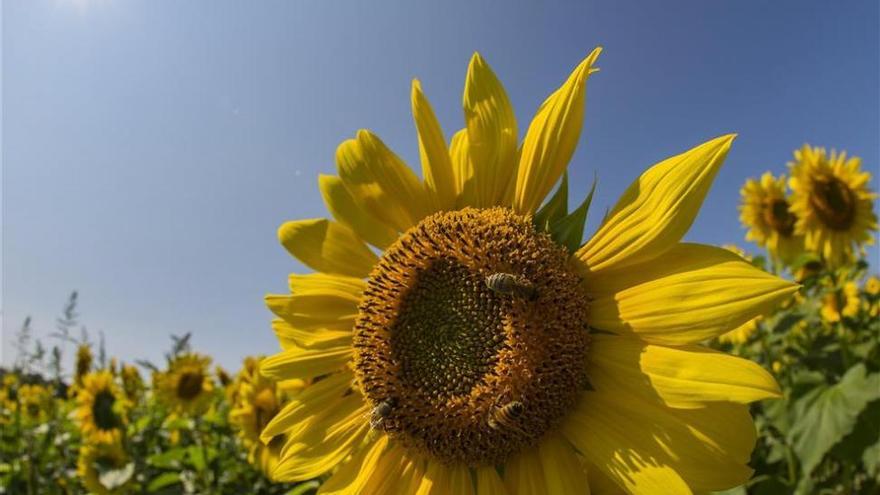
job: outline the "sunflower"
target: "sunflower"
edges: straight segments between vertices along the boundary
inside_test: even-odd
[[[77,473],[83,485],[90,493],[98,495],[107,495],[125,493],[128,483],[128,479],[115,477],[111,479],[102,478],[102,474],[111,471],[122,471],[129,465],[130,461],[120,443],[85,444],[80,449],[77,464]]]
[[[193,353],[178,355],[169,364],[169,370],[154,374],[154,388],[160,400],[169,407],[177,414],[184,415],[195,415],[204,412],[210,404],[214,386],[208,372],[211,361],[209,357]]]
[[[246,357],[242,368],[228,389],[228,395],[231,406],[229,418],[230,422],[238,431],[239,436],[247,449],[249,462],[258,467],[269,476],[277,463],[284,438],[283,434],[270,439],[267,446],[260,441],[260,433],[273,417],[278,413],[291,392],[301,389],[303,385],[302,381],[297,380],[280,384],[257,373],[260,357]]]
[[[857,284],[853,282],[847,282],[842,289],[837,290],[833,290],[825,294],[820,312],[823,319],[829,323],[835,323],[841,321],[842,317],[847,317],[851,318],[857,316],[861,303],[859,296],[859,290]]]
[[[75,415],[79,423],[82,434],[89,441],[95,443],[112,443],[120,441],[124,427],[127,423],[127,416],[130,405],[123,392],[115,382],[113,374],[108,370],[103,370],[86,374],[82,380],[82,384],[77,391],[76,398],[77,407]]]
[[[122,381],[122,386],[127,398],[131,401],[136,401],[144,391],[145,385],[137,368],[131,365],[123,365],[120,372],[120,376]]]
[[[864,285],[864,289],[866,293],[872,296],[880,295],[880,277],[872,275],[865,281]]]
[[[847,158],[846,153],[832,151],[830,157],[823,148],[805,145],[794,153],[795,160],[789,164],[791,171],[790,186],[794,193],[791,210],[798,218],[795,227],[796,232],[805,236],[806,248],[820,254],[832,266],[839,266],[852,259],[855,248],[873,244],[872,231],[877,229],[877,218],[873,211],[873,200],[878,196],[869,190],[868,185],[871,175],[861,170],[861,160],[856,157]]]
[[[742,202],[740,206],[740,220],[747,229],[746,240],[755,242],[767,248],[772,257],[791,264],[803,250],[803,237],[795,234],[796,217],[789,211],[790,205],[785,192],[785,176],[777,178],[767,171],[759,180],[749,179],[741,190]]]
[[[337,149],[338,176],[322,176],[318,183],[333,219],[288,221],[278,229],[282,246],[316,273],[289,276],[291,294],[266,296],[282,351],[260,362],[261,374],[277,380],[318,378],[278,413],[262,432],[263,441],[286,434],[275,479],[296,481],[330,474],[319,493],[452,493],[459,494],[586,493],[610,485],[631,493],[684,493],[720,490],[742,484],[753,472],[746,466],[756,438],[747,403],[781,394],[773,377],[757,364],[698,345],[765,313],[796,290],[795,285],[763,272],[724,249],[682,242],[734,138],[723,136],[654,165],[629,187],[590,240],[580,244],[588,199],[571,213],[566,212],[564,171],[578,141],[583,119],[586,84],[599,52],[598,48],[543,102],[518,147],[517,126],[508,97],[486,62],[475,53],[468,70],[463,99],[466,128],[455,134],[449,147],[418,81],[412,85],[412,104],[424,178],[423,182],[372,133],[363,130]],[[544,199],[557,182],[561,186],[545,204]]]
[[[740,345],[748,342],[751,337],[759,329],[759,323],[763,318],[762,316],[758,316],[734,329],[719,336],[718,341],[722,343],[727,343]]]
[[[16,403],[15,407],[19,410],[23,421],[28,424],[40,424],[45,422],[51,417],[54,406],[53,390],[42,384],[22,384],[17,390],[15,395]]]

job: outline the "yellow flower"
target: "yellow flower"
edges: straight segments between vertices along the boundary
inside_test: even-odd
[[[124,428],[127,423],[127,416],[130,405],[119,386],[115,382],[113,374],[107,370],[85,374],[76,396],[77,408],[75,414],[84,438],[88,441],[94,443],[115,443],[121,440]]]
[[[97,495],[108,495],[126,493],[129,485],[127,480],[116,487],[106,480],[102,484],[101,475],[102,471],[119,470],[126,468],[130,461],[119,443],[114,442],[109,444],[85,444],[80,449],[77,465],[77,473],[84,487],[91,493]]]
[[[771,256],[790,264],[803,250],[803,237],[795,234],[796,217],[790,211],[790,205],[785,193],[785,176],[775,178],[770,172],[763,174],[760,180],[748,179],[740,192],[743,201],[740,207],[740,222],[749,229],[746,235],[746,240],[755,242],[767,248]]]
[[[880,292],[880,279],[876,276],[870,276],[866,281],[864,285],[864,289],[866,293],[872,296],[877,296]]]
[[[23,421],[28,424],[39,424],[48,420],[52,413],[54,406],[53,393],[51,389],[46,386],[39,384],[22,384],[17,391],[17,402]]]
[[[411,95],[424,178],[423,182],[372,133],[363,130],[337,149],[338,176],[322,176],[318,183],[333,219],[291,220],[279,228],[279,240],[291,254],[317,273],[290,276],[291,295],[267,295],[267,306],[279,317],[272,324],[283,351],[260,362],[260,373],[277,380],[321,378],[291,399],[262,432],[264,442],[284,433],[287,439],[273,476],[281,480],[308,480],[330,473],[321,493],[479,493],[584,493],[603,482],[633,493],[684,493],[720,490],[742,484],[753,472],[746,464],[756,439],[747,403],[780,395],[775,379],[757,364],[698,345],[767,312],[797,289],[793,284],[764,273],[725,249],[682,242],[734,138],[723,136],[654,165],[631,185],[588,243],[562,246],[547,231],[535,229],[532,216],[563,174],[580,136],[588,74],[593,72],[598,49],[578,65],[566,82],[542,103],[518,147],[517,126],[507,95],[485,61],[475,54],[469,67],[463,100],[467,127],[453,136],[450,148],[417,80]]]
[[[779,374],[782,370],[784,366],[780,361],[773,361],[772,364],[772,369],[774,373]]]
[[[210,404],[214,385],[208,373],[208,369],[211,361],[209,357],[193,353],[178,356],[172,360],[167,371],[154,374],[154,388],[158,398],[176,414],[181,415],[195,415],[204,412]]]
[[[718,341],[724,343],[738,344],[737,345],[746,343],[758,328],[758,324],[763,317],[759,316],[726,333],[719,336]]]
[[[231,384],[233,380],[225,369],[218,364],[215,368],[215,373],[221,386],[225,388]]]
[[[137,368],[131,365],[123,365],[120,374],[124,391],[127,398],[131,401],[135,401],[142,393],[145,387],[144,383]]]
[[[82,344],[78,346],[77,350],[75,366],[75,373],[74,378],[77,385],[81,384],[83,376],[90,372],[93,361],[93,357],[90,346],[86,344]]]
[[[859,297],[859,293],[858,286],[853,282],[847,282],[844,286],[842,290],[834,290],[825,294],[822,307],[820,311],[822,318],[829,323],[835,323],[840,321],[844,317],[853,317],[857,316],[861,303]]]
[[[301,389],[303,385],[302,380],[291,383],[278,383],[274,380],[264,377],[257,372],[259,360],[263,358],[247,357],[242,368],[228,390],[229,399],[231,406],[229,420],[238,433],[249,453],[248,461],[270,475],[278,461],[281,448],[284,443],[284,434],[277,435],[265,445],[260,441],[260,433],[273,417],[278,413],[291,392]]]
[[[806,249],[817,252],[833,267],[840,266],[853,258],[854,248],[873,244],[872,231],[877,229],[877,218],[873,211],[873,201],[877,196],[868,189],[870,173],[862,171],[860,158],[855,157],[847,158],[845,152],[838,153],[833,150],[829,157],[824,149],[805,145],[794,153],[795,161],[789,164],[791,171],[790,187],[793,191],[792,211],[798,218],[795,228],[796,233],[805,235]]]

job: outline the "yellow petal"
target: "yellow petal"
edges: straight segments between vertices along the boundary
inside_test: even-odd
[[[607,393],[598,391],[585,393],[579,405],[565,420],[562,431],[587,460],[629,492],[635,494],[669,493],[673,494],[724,490],[742,484],[751,476],[752,470],[745,465],[744,450],[750,451],[754,444],[755,434],[753,422],[739,420],[747,406],[725,403],[712,404],[702,409],[676,410],[620,392]]]
[[[595,234],[575,255],[585,263],[590,273],[633,265],[657,257],[675,246],[691,226],[718,170],[726,156],[735,135],[727,135],[712,140],[682,154],[667,159],[653,166],[628,188]]]
[[[539,445],[539,454],[543,469],[546,486],[546,493],[565,493],[590,495],[590,487],[586,472],[576,455],[574,449],[557,433],[553,433],[544,438]]]
[[[278,236],[283,246],[295,257],[308,267],[322,272],[359,277],[367,277],[378,258],[351,229],[341,224],[324,219],[309,219],[285,222],[279,229]]]
[[[536,449],[523,449],[508,460],[504,467],[503,479],[508,492],[512,495],[540,495],[545,493],[546,482],[541,462],[541,458]]]
[[[524,138],[517,174],[513,207],[517,212],[524,213],[534,212],[565,170],[576,148],[583,122],[587,78],[594,70],[593,65],[601,52],[601,48],[597,48],[581,62],[562,86],[545,100],[532,121]]]
[[[339,470],[330,477],[327,481],[322,484],[317,493],[321,495],[347,495],[359,493],[365,493],[364,488],[376,472],[378,463],[388,443],[386,435],[382,435],[370,445],[365,446],[358,450],[350,460],[341,466]]]
[[[757,269],[735,254],[724,249],[696,244],[678,244],[663,255],[643,264],[610,273],[587,277],[585,283],[586,289],[594,298],[591,308],[590,323],[592,327],[617,333],[636,333],[640,338],[657,343],[682,344],[702,341],[724,333],[770,310],[797,291],[797,285]]]
[[[358,394],[352,394],[343,399],[336,407],[327,410],[321,418],[311,423],[306,432],[296,437],[289,439],[282,449],[280,461],[272,472],[273,478],[284,481],[297,481],[311,479],[326,473],[338,465],[360,446],[369,428],[367,417],[370,409]]]
[[[655,397],[667,406],[678,408],[702,408],[707,402],[730,401],[744,404],[763,399],[780,396],[780,391],[774,378],[760,366],[750,361],[695,345],[672,347],[648,344],[636,339],[605,335],[595,335],[592,340],[588,359],[590,384],[598,391],[623,390],[634,394]]]
[[[337,371],[345,367],[351,359],[353,354],[352,348],[347,346],[324,349],[292,349],[264,358],[260,363],[260,373],[267,377],[278,380],[301,378],[306,379]]]
[[[476,469],[477,485],[476,495],[508,495],[508,492],[503,482],[496,469],[490,466],[481,466]]]
[[[413,80],[411,95],[412,112],[419,138],[420,155],[426,188],[431,194],[434,200],[434,207],[438,210],[450,210],[454,208],[456,200],[456,187],[450,155],[446,145],[446,141],[439,123],[427,99],[422,91],[419,80]]]
[[[507,192],[513,193],[512,183],[516,175],[517,164],[516,159],[518,134],[516,121],[512,106],[503,87],[490,67],[479,53],[474,53],[469,64],[463,97],[463,105],[467,127],[465,134],[470,161],[474,165],[473,169],[476,194],[466,206],[487,207],[499,205],[511,205]]]
[[[416,175],[379,138],[368,131],[362,130],[357,133],[356,139],[347,140],[338,147],[336,154],[338,172],[346,188],[359,206],[374,215],[387,225],[392,226],[399,232],[405,231],[414,225],[428,214],[430,209],[425,189]]]
[[[310,308],[301,304],[303,300],[294,295],[266,295],[265,300],[266,304],[273,313],[287,322],[293,327],[300,330],[331,329],[338,330],[351,329],[357,315],[357,311],[333,312],[317,313]]]
[[[473,206],[480,203],[476,186],[475,168],[471,158],[469,148],[470,148],[467,129],[462,129],[453,135],[450,145],[450,153],[456,185],[456,190],[458,198],[456,206],[460,208],[467,206]]]
[[[464,465],[458,465],[448,466],[438,461],[429,460],[427,468],[423,476],[421,483],[416,491],[416,495],[446,495],[450,494],[463,495],[474,495],[474,491],[473,482],[468,467]]]
[[[352,341],[352,334],[350,330],[333,330],[323,329],[305,330],[295,327],[283,319],[274,319],[272,322],[272,328],[278,339],[282,350],[297,349],[325,349],[336,347],[350,346]]]
[[[349,371],[342,372],[333,374],[305,388],[299,393],[294,395],[290,400],[269,422],[261,432],[260,437],[264,443],[269,443],[276,435],[285,434],[292,438],[303,432],[316,417],[334,408],[328,406],[337,404],[350,389],[354,375]]]
[[[319,178],[319,186],[326,206],[336,220],[350,228],[361,238],[380,249],[384,249],[395,241],[397,237],[397,232],[394,227],[384,223],[358,204],[343,183],[342,179],[336,176],[321,174]]]
[[[363,280],[359,278],[336,275],[317,272],[308,274],[291,274],[289,277],[289,286],[292,293],[296,295],[332,295],[358,303],[366,284]]]

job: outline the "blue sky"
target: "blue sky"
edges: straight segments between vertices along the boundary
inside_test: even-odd
[[[411,164],[418,166],[418,149],[408,104],[411,78],[419,77],[448,136],[463,125],[461,92],[469,56],[479,50],[506,85],[523,131],[538,105],[595,45],[604,45],[599,72],[589,82],[584,133],[569,170],[575,197],[582,197],[595,172],[600,179],[588,232],[628,184],[647,166],[722,133],[736,132],[740,135],[687,239],[707,243],[744,243],[735,208],[742,181],[768,169],[781,173],[793,150],[805,142],[848,150],[877,175],[880,160],[878,3],[874,0],[847,2],[808,1],[746,2],[721,1],[623,2],[411,2],[301,1],[291,2],[33,0],[2,2],[3,168],[3,361],[14,358],[9,341],[27,314],[38,334],[48,333],[70,290],[80,290],[82,321],[92,333],[104,331],[109,352],[124,359],[159,359],[171,333],[193,332],[195,347],[234,369],[244,355],[277,351],[262,298],[266,292],[285,292],[287,273],[305,270],[277,244],[276,229],[284,220],[326,215],[317,187],[317,174],[334,172],[334,148],[360,128],[371,128]]]

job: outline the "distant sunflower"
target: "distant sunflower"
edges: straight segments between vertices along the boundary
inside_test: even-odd
[[[81,384],[83,377],[91,371],[93,360],[93,355],[90,346],[86,344],[82,344],[78,346],[76,355],[74,381],[77,385]]]
[[[77,473],[84,487],[91,493],[97,495],[114,495],[127,492],[128,482],[123,482],[116,486],[106,486],[101,480],[101,473],[105,471],[120,470],[126,467],[131,462],[120,444],[115,442],[107,444],[85,444],[80,449],[77,464]]]
[[[154,388],[160,400],[178,414],[185,415],[199,414],[205,411],[210,404],[214,386],[209,373],[211,358],[193,353],[178,356],[172,360],[167,371],[154,374]]]
[[[302,388],[302,382],[280,384],[257,373],[259,358],[247,357],[242,368],[230,386],[229,393],[231,407],[229,419],[231,424],[237,429],[238,433],[249,453],[248,461],[270,476],[278,461],[281,449],[284,443],[284,434],[271,438],[266,446],[260,440],[260,432],[281,409],[291,392]]]
[[[844,317],[856,317],[861,306],[858,285],[853,282],[847,282],[843,288],[826,293],[821,310],[821,315],[826,322],[833,323],[839,322]]]
[[[767,171],[760,180],[748,179],[741,190],[742,202],[740,206],[740,222],[749,229],[746,235],[746,240],[755,242],[767,248],[771,256],[790,264],[803,250],[803,237],[795,234],[796,217],[789,211],[790,205],[785,192],[785,176],[777,178]]]
[[[127,423],[127,415],[129,408],[129,404],[123,392],[117,384],[111,372],[104,370],[85,374],[76,396],[77,407],[75,415],[79,423],[83,436],[91,443],[115,443],[121,440],[123,429]]]
[[[866,293],[872,296],[880,295],[880,278],[872,275],[866,281],[864,285],[864,289]]]
[[[120,376],[122,381],[123,389],[127,397],[131,401],[135,401],[143,393],[145,386],[142,378],[137,368],[131,365],[123,365],[120,372]]]
[[[40,384],[24,384],[18,387],[16,395],[18,407],[22,418],[25,423],[32,424],[39,424],[45,422],[51,417],[54,406],[54,400],[53,391],[47,386]]]
[[[261,432],[263,441],[287,435],[274,476],[282,480],[308,480],[331,473],[320,493],[414,494],[585,493],[603,483],[631,493],[685,493],[721,490],[742,484],[753,472],[747,465],[756,438],[747,403],[780,394],[774,378],[757,364],[699,346],[771,309],[797,289],[793,284],[763,272],[724,249],[680,242],[692,223],[734,137],[722,136],[653,166],[628,188],[589,242],[580,243],[587,202],[568,214],[562,185],[543,208],[544,199],[563,176],[581,133],[587,76],[594,72],[598,48],[543,102],[519,146],[516,120],[505,92],[485,61],[475,54],[468,70],[463,101],[467,127],[454,135],[450,148],[417,80],[412,87],[412,103],[424,178],[423,182],[372,133],[363,130],[337,149],[338,176],[322,176],[318,182],[333,218],[291,221],[281,226],[278,238],[291,254],[318,273],[290,276],[291,295],[268,295],[268,307],[280,318],[272,323],[283,351],[260,362],[261,373],[276,380],[320,378],[293,398]]]
[[[871,174],[860,169],[861,160],[856,157],[847,158],[846,153],[832,151],[830,157],[823,148],[806,145],[794,153],[794,162],[790,163],[791,177],[789,184],[794,193],[791,210],[798,218],[795,228],[796,232],[804,235],[807,249],[818,252],[831,266],[839,266],[853,258],[854,251],[864,245],[872,245],[874,240],[871,232],[877,229],[877,218],[873,210],[873,201],[877,197],[868,187]]]
[[[762,315],[755,318],[726,333],[719,336],[717,341],[724,343],[728,343],[740,345],[748,342],[751,337],[759,329],[759,322],[763,319]]]

